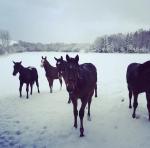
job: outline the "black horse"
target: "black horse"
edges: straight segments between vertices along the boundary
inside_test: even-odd
[[[26,98],[30,97],[28,96],[29,86],[30,84],[31,90],[30,94],[32,95],[32,91],[34,82],[36,82],[37,87],[38,91],[38,93],[40,93],[39,88],[38,78],[38,74],[36,68],[32,67],[28,67],[26,68],[21,65],[22,62],[14,62],[13,60],[14,65],[14,69],[13,73],[14,77],[17,73],[21,74],[19,75],[20,85],[19,89],[20,95],[21,98],[22,96],[22,87],[25,82],[26,84],[26,90],[27,94]]]
[[[64,60],[63,59],[62,55],[61,58],[58,58],[54,57],[54,58],[56,61],[56,66],[58,70],[60,75],[63,77],[65,83],[66,85],[66,80],[67,80],[65,71],[67,64],[68,63]],[[71,103],[71,100],[69,96],[68,103]]]
[[[77,115],[78,117],[77,102],[78,98],[82,99],[81,100],[81,107],[79,112],[80,122],[80,137],[83,137],[84,135],[83,119],[84,115],[84,111],[87,104],[88,102],[88,118],[90,121],[90,107],[92,99],[93,94],[95,89],[96,95],[97,97],[97,72],[96,68],[93,64],[89,63],[87,63],[80,65],[78,64],[79,58],[78,54],[75,58],[71,58],[67,55],[66,54],[67,65],[66,63],[65,70],[65,77],[66,87],[69,94],[71,100],[73,104],[74,122],[74,127],[77,128]]]
[[[147,103],[147,107],[149,114],[149,121],[150,119],[150,61],[148,61],[142,64],[136,63],[134,63],[130,64],[127,69],[126,77],[128,86],[129,94],[129,108],[132,108],[131,102],[132,96],[133,94],[134,98],[133,107],[134,107],[132,117],[135,118],[136,116],[136,109],[138,105],[138,95],[141,93],[145,92],[146,94]]]
[[[50,93],[52,93],[53,83],[54,79],[59,79],[59,81],[62,88],[62,76],[60,75],[58,70],[57,67],[54,67],[51,65],[50,64],[47,60],[47,57],[44,58],[42,55],[41,66],[42,67],[44,67],[46,75],[46,77],[48,81],[50,89]]]

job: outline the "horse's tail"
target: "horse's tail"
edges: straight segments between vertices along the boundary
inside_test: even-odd
[[[97,84],[96,82],[95,89],[95,97],[97,97]]]
[[[38,73],[36,68],[35,67],[34,72],[36,79],[38,79]]]
[[[31,75],[32,73],[32,77],[34,80],[38,80],[38,72],[36,68],[35,67],[30,70],[32,70]]]

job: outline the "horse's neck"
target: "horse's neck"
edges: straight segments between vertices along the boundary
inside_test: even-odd
[[[46,73],[48,73],[49,70],[53,68],[52,67],[48,62],[44,67]]]
[[[21,76],[23,74],[25,67],[24,68],[21,64],[19,72]]]

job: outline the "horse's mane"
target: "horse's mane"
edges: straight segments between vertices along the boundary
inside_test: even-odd
[[[50,67],[51,65],[48,60],[44,60],[46,61],[46,65],[47,63]]]

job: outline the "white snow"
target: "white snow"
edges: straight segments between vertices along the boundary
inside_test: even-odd
[[[28,53],[19,53],[0,57],[0,69],[1,73],[0,80],[0,148],[7,148],[11,147],[16,148],[72,148],[89,148],[93,147],[112,148],[148,148],[150,144],[150,123],[148,120],[148,114],[146,104],[145,94],[139,95],[139,105],[137,111],[137,118],[132,120],[132,110],[128,110],[128,94],[126,82],[126,69],[128,64],[132,62],[143,62],[150,59],[148,54],[109,54],[87,53],[79,53],[80,59],[80,63],[90,62],[96,65],[98,74],[98,98],[93,98],[91,106],[91,111],[92,121],[87,121],[87,108],[85,111],[84,123],[85,133],[85,138],[79,138],[79,129],[80,123],[78,117],[78,129],[73,129],[73,119],[72,104],[67,104],[68,98],[68,93],[66,92],[64,82],[63,85],[63,89],[60,90],[59,80],[55,80],[54,85],[54,92],[50,95],[48,83],[46,79],[44,69],[40,68],[41,55],[46,56],[52,65],[55,66],[54,56],[59,58],[61,55],[65,57],[66,53],[52,52],[32,52]],[[39,74],[40,94],[37,93],[36,85],[33,89],[33,94],[27,101],[26,96],[25,87],[23,87],[23,98],[19,99],[19,90],[18,92],[19,85],[18,74],[16,77],[12,76],[13,68],[13,61],[22,61],[24,66],[35,66],[37,69]],[[75,56],[77,53],[69,53],[70,56]]]

